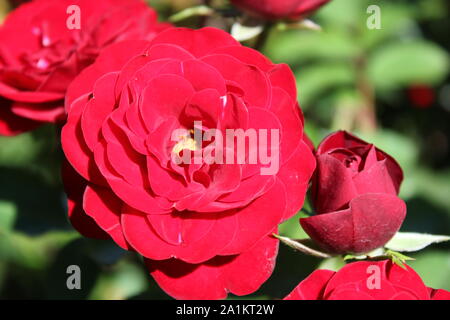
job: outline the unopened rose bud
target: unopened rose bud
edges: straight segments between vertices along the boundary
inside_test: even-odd
[[[301,225],[311,238],[324,249],[332,253],[365,253],[382,246],[393,237],[400,227],[406,215],[406,204],[397,196],[403,176],[401,168],[393,158],[374,146],[344,131],[340,131],[329,136],[319,146],[317,152],[317,170],[313,181],[312,192],[312,199],[317,215],[299,220]]]

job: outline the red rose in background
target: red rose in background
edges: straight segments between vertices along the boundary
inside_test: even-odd
[[[271,20],[278,19],[288,19],[295,20],[312,13],[314,11],[331,0],[282,0],[284,1],[276,0],[230,0],[234,5],[251,14]]]
[[[365,261],[350,263],[337,272],[326,270],[316,270],[307,278],[300,283],[284,300],[431,300],[450,300],[450,292],[443,290],[436,290],[426,287],[419,275],[409,265],[404,269],[388,260],[376,262]]]
[[[293,216],[302,206],[309,180],[315,167],[315,161],[311,150],[303,140],[303,117],[296,101],[296,88],[293,74],[287,65],[275,65],[255,50],[242,46],[227,33],[213,28],[197,30],[174,28],[161,33],[152,41],[126,41],[106,48],[93,65],[82,72],[70,86],[66,100],[68,120],[62,131],[62,146],[70,164],[64,168],[64,178],[69,200],[69,216],[74,226],[86,236],[112,239],[124,249],[134,250],[144,256],[151,275],[167,293],[176,298],[203,299],[225,298],[228,292],[240,295],[252,293],[269,277],[274,267],[279,242],[270,236],[281,222]],[[177,164],[171,160],[172,155],[196,150],[209,151],[210,144],[198,145],[188,136],[177,142],[172,141],[172,132],[182,127],[191,132],[209,129],[275,129],[280,131],[280,169],[275,175],[260,175],[261,164],[211,164],[205,163]],[[194,127],[194,121],[202,120],[203,128]]]
[[[382,246],[398,231],[406,215],[406,204],[397,196],[403,177],[402,170],[394,159],[374,146],[344,131],[340,131],[330,135],[319,146],[317,152],[317,169],[313,180],[312,193],[312,199],[317,215],[306,218],[300,220],[301,225],[311,238],[324,249],[333,253],[365,253]]]
[[[157,13],[140,0],[104,0],[100,1],[82,0],[36,0],[21,6],[9,14],[0,30],[0,134],[12,135],[29,130],[45,122],[57,122],[65,119],[63,100],[67,87],[76,75],[93,62],[102,48],[118,41],[130,39],[149,39],[166,26],[157,24]],[[74,12],[67,8],[76,4],[80,9],[80,29],[68,30],[67,21]]]

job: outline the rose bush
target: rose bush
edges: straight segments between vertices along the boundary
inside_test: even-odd
[[[146,258],[146,264],[152,276],[167,293],[176,298],[217,299],[226,297],[228,291],[241,296],[253,292],[269,277],[274,267],[278,243],[271,235],[280,223],[295,214],[302,206],[309,180],[316,165],[312,152],[303,139],[303,117],[298,106],[294,76],[286,64],[275,65],[255,50],[242,46],[227,33],[213,28],[196,29],[172,28],[161,33],[151,41],[127,41],[115,44],[104,50],[94,64],[83,71],[70,86],[66,100],[68,119],[62,131],[62,145],[70,165],[66,164],[63,174],[69,201],[69,216],[74,226],[84,235],[99,238],[111,238],[124,249],[137,251]],[[275,175],[261,175],[260,170],[265,164],[234,164],[206,163],[176,164],[172,156],[195,150],[209,152],[211,144],[198,145],[191,137],[183,136],[181,140],[172,141],[172,133],[181,127],[190,132],[209,129],[274,129],[280,132],[280,147],[270,145],[271,152],[280,152],[280,169]],[[203,128],[194,127],[194,121],[202,120]]]
[[[233,4],[252,15],[258,16],[270,20],[283,19],[296,20],[311,13],[331,0],[282,0],[284,1],[276,0],[230,0]]]
[[[337,272],[326,270],[316,270],[307,278],[300,283],[284,300],[431,300],[450,300],[450,292],[443,290],[435,290],[431,288],[427,288],[418,274],[410,266],[405,266],[405,269],[387,260],[377,262],[363,261],[348,264]],[[373,277],[380,277],[378,280]]]
[[[0,29],[0,135],[12,135],[29,130],[45,122],[57,122],[65,119],[63,100],[67,87],[76,75],[93,62],[102,48],[118,41],[130,39],[151,39],[158,32],[167,27],[167,25],[157,23],[157,13],[140,0],[105,0],[101,1],[79,0],[36,0],[22,5],[10,13]],[[77,14],[67,8],[76,4],[80,10],[80,29],[68,29],[67,20],[76,19],[70,15]]]
[[[394,159],[374,146],[344,131],[339,131],[325,138],[317,150],[317,169],[313,180],[312,191],[312,201],[317,215],[306,218],[300,220],[301,225],[311,238],[324,249],[333,253],[365,253],[382,246],[393,237],[400,227],[406,215],[406,204],[397,196],[403,177],[402,170]]]

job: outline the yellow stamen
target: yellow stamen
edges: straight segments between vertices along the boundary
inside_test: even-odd
[[[195,151],[197,150],[197,146],[196,142],[193,138],[184,136],[181,136],[179,142],[173,147],[172,152],[176,154],[179,154],[182,150],[186,149],[188,150]]]

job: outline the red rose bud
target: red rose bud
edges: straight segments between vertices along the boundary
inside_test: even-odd
[[[400,227],[406,215],[406,204],[397,196],[403,177],[402,169],[394,159],[382,151],[360,139],[344,131],[340,131],[328,136],[319,146],[317,152],[317,169],[313,180],[312,193],[312,199],[317,215],[299,220],[301,225],[311,238],[326,251],[333,253],[365,253],[382,246],[393,237]]]
[[[251,15],[261,17],[270,20],[285,19],[292,20],[296,20],[311,13],[331,0],[282,0],[284,1],[276,0],[230,0],[233,4]]]
[[[450,300],[450,292],[441,289],[437,290],[430,288],[428,289],[418,274],[410,266],[405,266],[405,269],[387,260],[376,262],[363,261],[348,264],[337,272],[326,270],[316,270],[307,278],[298,285],[284,300]]]
[[[157,13],[141,0],[104,0],[100,1],[84,0],[36,0],[21,5],[9,14],[0,29],[0,135],[13,135],[30,130],[43,123],[64,121],[66,116],[63,101],[67,88],[73,79],[85,68],[94,62],[102,48],[123,40],[150,40],[168,25],[157,23]]]

